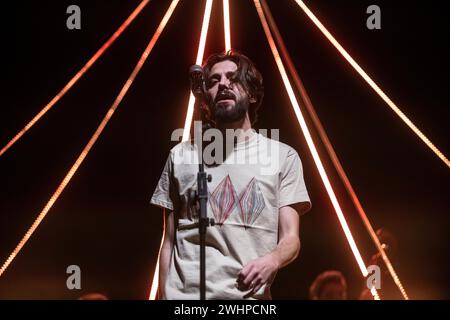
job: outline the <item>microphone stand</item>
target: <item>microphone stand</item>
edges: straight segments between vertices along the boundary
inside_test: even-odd
[[[208,190],[207,183],[212,181],[211,175],[206,173],[204,169],[203,148],[203,135],[204,125],[198,126],[198,129],[194,124],[194,142],[197,146],[197,150],[199,158],[199,169],[197,175],[197,191],[191,190],[190,198],[195,200],[194,205],[198,202],[199,206],[197,208],[199,219],[198,225],[200,241],[200,300],[206,300],[206,258],[205,245],[207,227],[215,224],[214,219],[208,218],[207,213]]]
[[[199,224],[200,246],[200,300],[206,300],[206,281],[205,270],[206,264],[205,247],[206,233],[207,227],[214,224],[214,220],[207,217],[207,205],[208,197],[207,182],[211,182],[212,178],[210,174],[207,174],[204,170],[204,164],[202,159],[199,165],[199,171],[197,175],[197,182],[198,188],[197,195],[200,206],[199,211]]]

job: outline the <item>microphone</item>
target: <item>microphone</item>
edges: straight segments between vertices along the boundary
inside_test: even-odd
[[[202,67],[198,65],[192,65],[189,70],[189,78],[192,92],[195,97],[198,101],[206,101],[206,87],[204,71]],[[204,115],[200,107],[199,110],[201,116],[202,126],[202,132],[203,132],[213,127],[211,125],[209,122],[204,120]]]
[[[198,65],[192,65],[189,70],[189,78],[190,80],[191,90],[196,99],[204,99],[205,94],[206,92],[206,88],[204,76],[204,71],[202,67]]]

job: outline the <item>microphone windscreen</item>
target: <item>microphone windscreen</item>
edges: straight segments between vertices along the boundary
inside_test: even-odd
[[[204,72],[202,67],[198,65],[194,65],[190,67],[189,72],[189,77],[191,86],[191,90],[196,98],[201,98],[204,93],[205,90],[204,85]]]
[[[195,73],[199,73],[203,75],[204,72],[202,67],[198,65],[192,65],[189,69],[189,73],[190,75]]]

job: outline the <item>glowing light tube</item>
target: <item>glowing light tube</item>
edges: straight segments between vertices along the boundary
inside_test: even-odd
[[[180,0],[173,0],[170,6],[136,65],[129,77],[98,127],[67,174],[62,181],[45,206],[14,250],[9,256],[0,269],[0,275],[1,277],[8,267],[21,250],[38,227],[49,211],[57,200],[76,172],[99,137],[121,102],[138,74],[160,36],[175,8],[179,1]]]
[[[117,39],[134,20],[148,3],[151,0],[143,0],[139,5],[123,23],[115,32],[89,60],[72,78],[43,109],[33,117],[33,119],[20,131],[0,150],[0,157],[20,139],[23,135],[47,113],[75,84],[92,66],[104,53]]]

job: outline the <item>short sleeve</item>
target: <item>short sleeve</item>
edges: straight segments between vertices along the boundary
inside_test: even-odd
[[[175,190],[175,184],[173,172],[173,163],[172,159],[171,154],[169,154],[162,173],[158,183],[152,196],[150,203],[173,211],[176,207],[178,200],[177,194]]]
[[[300,215],[305,213],[311,209],[311,202],[306,187],[303,176],[303,169],[300,157],[294,149],[289,149],[285,162],[280,170],[280,180],[279,208],[286,206],[292,206]]]

